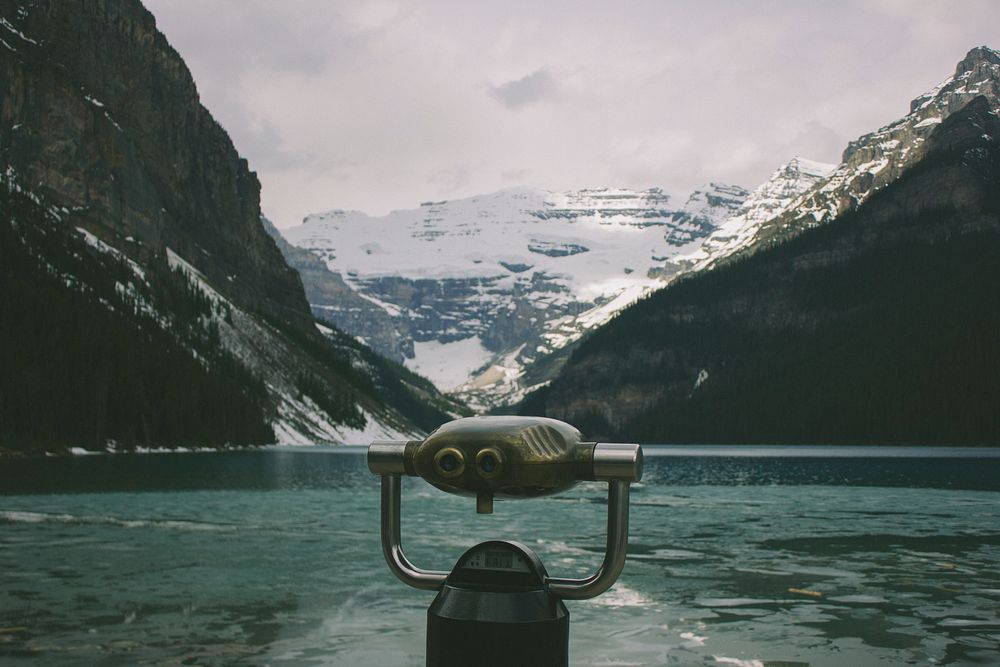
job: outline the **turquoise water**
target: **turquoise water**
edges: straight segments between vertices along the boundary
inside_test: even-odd
[[[997,665],[1000,657],[1000,450],[863,450],[875,459],[844,448],[727,448],[647,448],[646,477],[633,491],[630,558],[617,587],[594,601],[570,602],[572,665]],[[360,449],[312,449],[249,452],[122,456],[0,462],[0,665],[422,665],[425,612],[434,595],[405,587],[388,573],[378,548],[378,480],[368,472]],[[498,503],[494,516],[476,516],[473,500],[448,496],[418,480],[405,479],[403,506],[404,546],[412,560],[422,567],[448,569],[465,548],[485,538],[516,538],[533,546],[554,576],[582,576],[598,566],[603,546],[605,491],[599,484],[580,485],[561,498]]]

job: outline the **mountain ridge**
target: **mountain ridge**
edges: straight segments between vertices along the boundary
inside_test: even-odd
[[[468,379],[453,389],[479,409],[494,408],[517,400],[549,380],[583,334],[604,323],[630,303],[680,276],[710,269],[784,241],[862,203],[867,197],[895,180],[907,166],[920,158],[925,137],[947,116],[980,92],[996,99],[1000,76],[997,52],[982,46],[971,50],[948,79],[911,103],[909,115],[847,144],[840,165],[828,165],[797,157],[774,172],[770,179],[752,192],[742,191],[725,214],[697,228],[701,242],[683,250],[653,254],[645,272],[650,282],[627,289],[609,290],[576,313],[562,312],[545,320],[544,330],[525,338],[522,326],[505,345],[476,345],[471,343],[446,351],[444,347],[471,334],[434,321],[389,354],[400,354],[418,368],[420,353],[411,344],[436,340],[442,347],[428,351],[440,370],[423,368],[447,389],[462,373],[446,376],[451,380],[444,386],[441,364],[461,365]],[[375,220],[357,213],[338,211],[307,218],[305,225],[285,232],[293,242],[305,246],[326,262],[329,275],[343,274],[343,283],[372,305],[356,302],[349,309],[351,316],[330,313],[331,318],[356,336],[375,328],[380,336],[391,335],[407,314],[390,290],[376,296],[347,261],[330,250],[337,234],[334,229],[326,240],[311,239],[302,231],[319,218],[366,219],[374,225],[393,217],[406,217],[403,210]],[[420,244],[414,244],[409,263],[424,261],[432,270],[418,277],[429,280],[481,275],[479,268],[455,269],[434,257],[422,257]],[[597,212],[594,207],[562,207],[543,198],[530,214],[541,220],[571,220]],[[441,222],[440,209],[449,202],[427,202],[419,209],[426,212],[425,226]],[[514,272],[534,270],[532,261],[501,261],[501,265]],[[455,219],[455,224],[475,228],[483,211],[469,211],[465,221]],[[482,313],[471,314],[454,310],[452,319],[484,321]],[[569,256],[587,244],[571,244],[557,253]],[[537,312],[515,311],[514,318],[540,319]],[[618,197],[613,189],[579,190],[579,198],[595,191]],[[531,197],[529,188],[502,190],[516,196]],[[623,212],[641,220],[646,213],[637,206]],[[659,190],[646,192],[651,200],[667,196]],[[543,291],[551,287],[534,283],[525,289]],[[482,298],[473,290],[455,298]],[[676,241],[691,241],[690,229]],[[496,194],[461,200],[476,201]],[[619,261],[626,274],[632,268]],[[579,284],[568,292],[580,294]]]
[[[398,356],[437,379],[439,388],[449,388],[478,409],[495,409],[518,400],[527,392],[547,382],[582,335],[604,323],[625,306],[688,271],[702,269],[742,244],[748,217],[755,224],[802,193],[834,166],[795,157],[753,192],[715,182],[676,199],[659,188],[643,191],[599,187],[561,193],[527,187],[515,187],[451,202],[425,202],[417,209],[401,210],[377,218],[337,209],[307,217],[303,225],[282,231],[296,250],[285,249],[286,258],[309,273],[305,283],[314,311],[391,356]],[[512,333],[505,342],[484,342],[472,331],[450,333],[434,321],[415,335],[407,330],[409,320],[419,320],[391,290],[382,290],[365,279],[357,257],[337,249],[338,243],[350,246],[356,229],[377,235],[379,226],[408,224],[415,229],[403,270],[394,265],[382,270],[383,274],[423,281],[424,289],[439,287],[433,280],[492,278],[507,272],[533,277],[521,290],[529,293],[527,306],[511,310],[513,318],[536,323],[532,328],[500,322],[501,328]],[[441,252],[432,241],[464,228],[468,234],[481,235],[483,226],[500,222],[490,202],[509,197],[504,223],[515,226],[530,221],[568,225],[582,221],[599,229],[646,229],[658,225],[664,230],[662,237],[610,261],[628,278],[606,283],[596,291],[577,277],[585,274],[557,258],[578,255],[576,262],[595,257],[588,246],[600,240],[564,239],[566,246],[556,250],[529,239],[518,248],[491,241],[488,247],[510,257],[499,257],[499,270],[478,256],[473,266],[454,265],[465,249],[455,248],[441,260],[422,249]],[[567,295],[554,312],[539,313],[536,306],[554,289]],[[323,291],[343,296],[344,286],[370,303],[354,301],[349,307],[332,304]],[[306,250],[326,264],[323,274],[297,251]],[[483,299],[482,294],[470,289],[455,292],[454,299]],[[534,257],[548,253],[554,260],[540,271]],[[536,234],[565,233],[555,226],[528,231]],[[457,319],[463,313],[451,303],[443,305]],[[377,251],[368,237],[355,245]],[[481,313],[465,314],[470,320],[489,321]],[[504,308],[503,296],[493,301]],[[609,263],[604,256],[593,261]]]
[[[827,221],[861,204],[867,197],[895,180],[908,166],[922,157],[924,141],[939,123],[980,95],[1000,102],[1000,52],[985,46],[972,48],[957,65],[954,73],[932,89],[911,101],[908,115],[849,142],[843,153],[841,162],[834,171],[788,206],[781,214],[761,227],[757,241],[744,249],[751,252],[758,243],[763,247],[794,235],[802,230]]]
[[[995,307],[1000,231],[1000,113],[996,101],[980,95],[942,121],[927,138],[925,153],[896,180],[829,223],[814,227],[785,242],[676,283],[628,309],[582,344],[552,383],[525,399],[519,413],[543,415],[571,421],[593,438],[624,438],[650,442],[994,444],[1000,439],[1000,419],[994,409],[1000,393],[995,332],[1000,325]]]
[[[715,183],[678,199],[659,189],[640,191],[616,188],[597,188],[558,193],[523,186],[449,202],[431,202],[376,218],[336,209],[307,217],[302,225],[281,231],[288,241],[327,263],[327,275],[306,280],[307,293],[321,291],[317,285],[343,282],[369,303],[342,307],[311,298],[314,311],[379,349],[444,382],[449,378],[462,397],[481,407],[497,404],[522,391],[523,370],[540,356],[554,353],[612,315],[613,311],[670,278],[668,259],[710,232],[746,195],[745,189]],[[461,372],[452,373],[446,365],[462,365]],[[377,313],[365,323],[365,311]],[[386,329],[386,314],[394,329]]]

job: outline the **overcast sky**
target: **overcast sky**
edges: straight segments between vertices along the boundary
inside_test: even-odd
[[[361,209],[372,214],[524,184],[559,190],[598,186],[661,187],[680,196],[711,180],[754,188],[794,155],[835,163],[848,141],[907,113],[909,100],[946,78],[969,49],[984,44],[1000,49],[1000,1],[836,0],[586,2],[531,0],[482,1],[144,0],[159,26],[192,70],[204,104],[228,131],[261,180],[263,210],[280,228],[298,224],[306,214],[333,208]]]

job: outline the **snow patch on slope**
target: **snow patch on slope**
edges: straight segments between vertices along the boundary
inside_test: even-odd
[[[277,405],[277,413],[272,421],[277,444],[284,445],[367,443],[374,439],[404,439],[418,434],[405,431],[392,425],[385,419],[361,408],[364,426],[359,428],[333,422],[317,404],[294,385],[286,367],[292,353],[284,339],[274,333],[270,327],[232,303],[216,290],[201,272],[172,249],[167,248],[168,263],[172,269],[179,269],[216,305],[223,304],[227,307],[229,319],[213,315],[224,348],[264,380]]]
[[[446,343],[435,340],[414,343],[414,358],[406,361],[406,366],[431,380],[437,387],[450,391],[465,382],[470,375],[492,359],[492,353],[483,346],[481,339],[477,335],[469,338]]]
[[[767,181],[751,193],[732,217],[722,223],[718,229],[694,252],[680,257],[681,261],[690,263],[693,270],[701,270],[709,267],[740,249],[753,244],[761,230],[767,223],[793,207],[803,193],[807,192],[834,172],[838,165],[827,164],[796,157],[775,171]]]
[[[297,400],[289,396],[279,404],[279,418],[273,422],[277,445],[314,445],[318,443],[328,443],[348,445],[368,445],[374,440],[406,440],[414,437],[415,433],[403,431],[381,423],[374,415],[363,409],[361,411],[365,421],[365,426],[361,428],[332,424],[324,412],[307,397],[302,400]]]

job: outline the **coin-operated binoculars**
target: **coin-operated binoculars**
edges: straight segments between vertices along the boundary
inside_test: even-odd
[[[427,612],[427,667],[532,665],[537,667],[568,666],[569,613],[562,600],[594,598],[607,590],[621,574],[626,558],[630,484],[641,479],[643,458],[638,444],[582,443],[579,431],[564,422],[536,417],[472,417],[446,423],[422,441],[377,441],[368,446],[368,468],[381,476],[381,539],[384,556],[393,574],[412,587],[440,591]],[[526,498],[559,493],[584,480],[608,482],[607,542],[603,563],[593,575],[582,579],[550,578],[537,555],[524,545],[514,541],[487,541],[470,548],[460,557],[451,572],[423,570],[411,564],[401,549],[400,492],[402,475],[418,476],[447,493],[475,496],[477,513],[492,514],[494,498]]]

